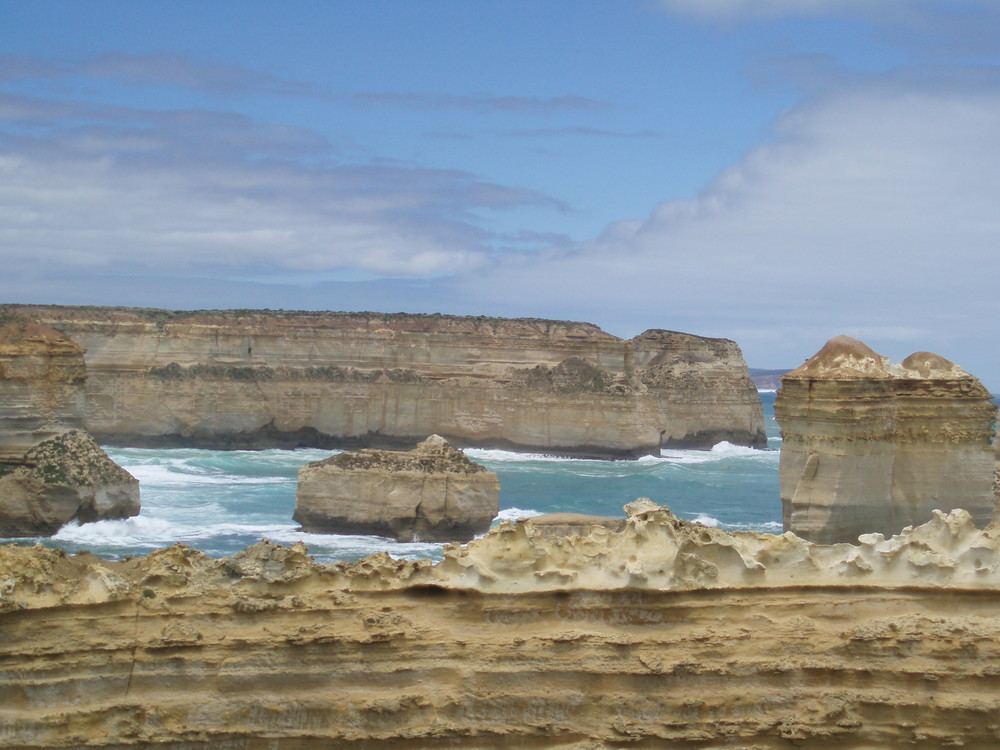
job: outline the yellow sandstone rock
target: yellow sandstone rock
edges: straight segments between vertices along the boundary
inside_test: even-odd
[[[583,536],[546,536],[527,523],[509,524],[464,547],[452,546],[441,563],[397,561],[383,554],[351,564],[316,566],[303,548],[260,543],[232,557],[217,561],[179,545],[140,558],[115,563],[38,547],[0,546],[0,747],[239,748],[603,748],[607,747],[754,748],[994,747],[1000,732],[1000,617],[1000,554],[996,528],[976,529],[965,512],[942,514],[889,540],[873,534],[857,545],[817,546],[791,535],[734,534],[681,521],[649,503],[635,507],[622,532],[598,528]]]
[[[87,349],[86,426],[101,441],[135,445],[180,445],[210,447],[354,447],[409,448],[428,435],[438,434],[458,445],[522,449],[602,457],[631,457],[658,452],[660,445],[707,448],[720,441],[763,447],[765,441],[761,403],[736,343],[657,329],[623,341],[590,324],[542,320],[364,313],[318,313],[278,311],[180,312],[141,309],[10,305],[2,308],[58,329]]]
[[[300,523],[305,531],[324,533],[369,534],[394,537],[401,541],[467,541],[487,531],[499,510],[500,483],[496,474],[473,462],[439,436],[432,435],[410,452],[367,449],[339,454],[304,466],[299,470],[293,519]]]
[[[878,532],[888,535],[930,519],[933,510],[966,509],[977,524],[987,524],[993,517],[995,501],[991,487],[995,460],[991,443],[996,409],[979,380],[935,353],[917,352],[896,366],[855,339],[838,335],[799,368],[783,376],[774,407],[782,432],[780,479],[784,528],[818,543],[853,542],[863,533]]]

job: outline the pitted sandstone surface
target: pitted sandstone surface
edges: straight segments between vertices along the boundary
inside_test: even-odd
[[[263,542],[227,559],[214,560],[181,545],[116,563],[39,547],[0,546],[0,744],[6,747],[313,748],[473,748],[750,747],[754,748],[995,747],[1000,731],[1000,554],[996,528],[976,529],[965,512],[942,514],[889,540],[873,534],[856,545],[817,546],[791,535],[735,534],[682,521],[648,502],[632,506],[623,532],[596,527],[587,535],[550,537],[524,523],[504,525],[479,541],[450,547],[441,563],[397,561],[383,554],[350,564],[315,565],[303,546],[283,547]]]

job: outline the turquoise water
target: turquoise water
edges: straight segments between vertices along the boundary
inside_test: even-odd
[[[87,549],[108,558],[144,554],[179,541],[215,556],[229,555],[264,538],[284,545],[303,540],[317,561],[353,560],[381,550],[403,558],[439,557],[442,544],[401,544],[381,537],[305,534],[292,521],[297,471],[304,464],[331,455],[323,450],[211,451],[207,450],[108,448],[111,457],[134,474],[141,482],[142,512],[133,519],[67,526],[50,540],[35,540],[72,551]],[[778,429],[773,417],[774,393],[762,393],[770,449],[755,450],[722,443],[710,451],[665,450],[660,457],[648,457],[635,461],[593,461],[470,449],[466,454],[497,473],[501,481],[500,519],[557,511],[623,516],[622,505],[642,496],[669,507],[680,517],[726,528],[781,532],[778,486]]]

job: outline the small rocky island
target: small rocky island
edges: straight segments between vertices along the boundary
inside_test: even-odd
[[[367,449],[343,453],[304,466],[299,472],[294,518],[305,531],[324,533],[367,534],[393,537],[400,541],[467,541],[487,531],[498,512],[500,484],[496,474],[473,462],[438,435],[432,435],[410,452]]]

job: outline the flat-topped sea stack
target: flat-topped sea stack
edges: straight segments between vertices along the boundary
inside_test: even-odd
[[[979,380],[935,353],[917,352],[896,366],[854,338],[838,335],[799,368],[784,375],[774,408],[782,430],[780,478],[784,528],[817,543],[854,542],[860,534],[876,532],[888,535],[930,519],[933,510],[965,509],[977,524],[986,525],[993,517],[995,502],[992,487],[994,456],[991,440],[996,410]]]
[[[500,484],[496,474],[473,462],[439,436],[433,434],[411,451],[393,451],[368,449],[338,454],[324,460],[308,464],[299,470],[294,518],[305,531],[322,533],[365,534],[394,537],[400,541],[467,541],[488,530],[499,509]]]
[[[9,305],[0,309],[57,329],[86,349],[86,426],[101,442],[124,445],[247,448],[308,446],[330,448],[410,448],[428,434],[438,434],[461,446],[481,446],[609,458],[656,454],[661,446],[707,448],[722,440],[742,445],[764,446],[762,406],[736,343],[657,329],[624,341],[588,323],[434,315],[260,311],[177,312],[123,308]]]

